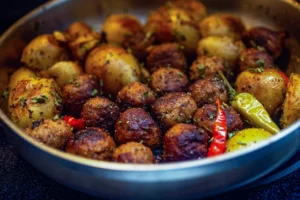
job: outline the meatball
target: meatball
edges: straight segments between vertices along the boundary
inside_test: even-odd
[[[30,69],[39,70],[47,69],[53,65],[57,62],[61,61],[68,60],[68,54],[66,50],[60,46],[58,42],[53,35],[47,34],[43,35],[41,35],[32,40],[24,49],[22,54],[21,61],[27,65]]]
[[[222,79],[218,76],[211,76],[200,80],[198,80],[189,87],[189,91],[190,91],[193,98],[196,102],[198,106],[202,106],[202,105],[211,103],[215,103],[218,97],[222,102],[227,102],[229,98],[229,96],[226,85],[225,84]]]
[[[53,119],[44,119],[46,120],[42,120],[34,122],[32,127],[30,128],[26,128],[25,131],[26,134],[34,138],[40,142],[57,149],[64,149],[67,142],[71,136],[73,136],[72,130],[70,126],[64,121],[60,119],[55,120]]]
[[[173,6],[184,9],[190,16],[193,20],[198,22],[203,20],[206,16],[207,14],[207,10],[205,6],[200,2],[196,0],[176,0],[168,3],[169,6]]]
[[[62,90],[63,104],[64,110],[69,114],[75,117],[79,117],[82,109],[82,107],[87,100],[93,97],[100,95],[102,92],[100,88],[99,82],[97,78],[95,76],[89,75],[82,75],[77,77],[69,83],[64,86]]]
[[[146,109],[150,108],[148,107],[153,104],[155,100],[155,95],[153,91],[150,88],[144,84],[139,82],[135,82],[127,85],[119,91],[116,101],[122,110],[125,110],[131,107],[138,107]]]
[[[119,109],[116,104],[109,100],[109,99],[101,97],[95,97],[90,99],[84,104],[82,109],[81,116],[84,120],[85,121],[85,125],[89,127],[99,127],[107,130],[111,130],[113,127],[120,113]]]
[[[116,148],[113,154],[113,161],[121,163],[129,163],[146,164],[150,164],[154,162],[154,157],[152,151],[147,147],[139,143],[135,142],[129,142],[127,143],[122,145]]]
[[[146,146],[153,149],[159,146],[161,142],[162,135],[160,129],[156,123],[148,113],[144,110],[140,108],[130,108],[121,114],[115,126],[115,133],[114,137],[116,142],[119,144],[124,144],[131,141],[142,142]]]
[[[80,37],[88,34],[92,32],[92,28],[85,23],[85,22],[78,21],[76,22],[75,22],[70,25],[69,26],[66,31],[66,33],[69,37],[71,41],[73,41]]]
[[[221,71],[226,72],[226,70],[228,71],[226,63],[227,62],[223,59],[222,58],[213,56],[214,57],[203,56],[199,56],[192,64],[190,68],[190,79],[193,81],[199,79],[206,78],[204,77],[209,76],[217,74],[218,71]]]
[[[116,147],[116,145],[113,139],[105,130],[98,128],[92,127],[90,127],[83,130],[77,132],[68,142],[66,148],[66,152],[84,157],[93,159],[98,160],[111,160],[113,152]]]
[[[202,37],[215,36],[228,36],[233,38],[237,40],[240,39],[244,31],[246,30],[244,25],[241,19],[235,16],[228,14],[214,14],[204,19],[199,25],[200,32]]]
[[[182,72],[186,72],[187,68],[186,58],[185,57],[181,49],[180,48],[181,46],[175,43],[166,43],[164,44],[163,44],[151,47],[149,54],[147,58],[147,63],[146,67],[148,68],[150,72],[153,72],[163,66],[168,67],[176,68],[182,71]]]
[[[177,124],[168,130],[163,139],[163,151],[164,149],[163,156],[164,160],[168,162],[182,161],[196,159],[201,159],[207,157],[208,145],[208,135],[205,130],[194,125],[186,124]]]
[[[171,92],[181,92],[185,90],[189,82],[187,76],[179,70],[178,69],[170,68],[160,68],[151,75],[151,80],[150,85],[153,90],[159,94],[163,94]]]
[[[217,105],[213,104],[207,104],[197,110],[194,115],[194,124],[199,127],[205,128],[211,132],[213,131],[213,126],[216,119],[217,111],[218,110]],[[233,108],[229,107],[224,109],[225,110],[227,129],[228,132],[231,132],[242,129],[243,123],[239,115]]]
[[[249,30],[244,34],[243,39],[245,43],[249,46],[251,46],[258,47],[256,46],[262,47],[276,59],[280,56],[283,50],[284,46],[284,40],[287,36],[287,33],[282,31],[278,31],[278,32],[262,27],[257,27]]]
[[[197,106],[195,102],[192,97],[185,93],[181,92],[178,92],[174,93],[170,93],[163,96],[157,99],[155,103],[152,106],[152,114],[155,116],[163,130],[167,130],[168,129],[174,125],[180,123],[190,123],[192,120],[193,115],[197,108]]]
[[[270,68],[274,67],[273,60],[273,59],[267,52],[258,50],[259,49],[251,48],[243,51],[240,55],[238,64],[239,66],[239,70],[242,71],[249,69],[264,68]]]

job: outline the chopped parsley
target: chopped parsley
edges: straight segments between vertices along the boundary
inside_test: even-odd
[[[55,115],[52,119],[54,121],[58,120],[60,117],[60,115],[59,114]]]
[[[7,91],[3,91],[2,96],[4,99],[7,99],[9,94],[9,92]]]
[[[32,104],[33,103],[37,103],[41,104],[46,102],[49,98],[45,95],[40,95],[42,96],[36,96],[31,99]]]
[[[20,99],[20,103],[22,107],[24,107],[28,104],[26,102],[27,100],[27,99],[23,97]]]
[[[264,68],[262,67],[258,67],[260,68],[249,68],[248,71],[255,73],[260,73],[264,72]]]
[[[237,144],[244,146],[247,146],[247,144],[243,142],[239,141],[237,141]]]
[[[80,83],[79,82],[75,82],[75,87],[77,87],[77,89],[80,85]]]
[[[58,97],[56,98],[55,99],[54,103],[56,106],[60,106],[62,102],[62,99]]]
[[[205,65],[201,64],[197,66],[198,71],[201,78],[205,78],[205,69],[206,71]]]
[[[98,108],[101,109],[102,107],[102,105],[99,105]]]
[[[238,131],[232,131],[234,132],[230,132],[229,131],[228,136],[229,139],[233,137],[237,132]]]
[[[148,91],[144,93],[144,95],[146,98],[149,97],[150,93],[149,95],[149,91]]]
[[[92,96],[96,96],[98,94],[98,90],[97,89],[93,89],[92,93],[91,94]]]
[[[256,63],[258,65],[260,66],[258,67],[264,67],[265,65],[265,61],[260,59],[261,60],[257,60]]]

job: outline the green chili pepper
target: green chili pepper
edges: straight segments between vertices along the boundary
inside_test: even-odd
[[[221,71],[218,71],[218,73],[224,81],[228,88],[231,96],[231,106],[241,114],[249,123],[255,127],[260,128],[262,128],[269,132],[273,134],[275,134],[281,130],[278,127],[272,120],[268,113],[264,107],[252,94],[246,93],[241,93],[237,94],[235,90],[232,88],[230,84]]]

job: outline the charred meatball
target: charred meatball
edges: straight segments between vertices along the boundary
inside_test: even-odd
[[[97,97],[90,99],[84,104],[82,109],[81,116],[84,120],[85,121],[85,125],[91,127],[99,127],[107,130],[111,130],[114,126],[115,122],[119,116],[120,112],[118,106],[113,102],[106,98],[100,97]]]
[[[222,102],[227,102],[229,97],[226,85],[225,84],[222,79],[218,76],[211,76],[197,81],[189,87],[189,91],[191,92],[193,98],[197,103],[198,106],[202,106],[202,105],[211,103],[215,103],[218,97]]]
[[[160,129],[156,123],[148,113],[144,110],[140,108],[131,108],[122,113],[119,118],[115,126],[115,133],[114,137],[116,142],[119,144],[123,144],[132,141],[138,142],[142,142],[146,146],[153,149],[159,146],[161,142],[161,137],[162,137]]]
[[[113,161],[115,161],[121,163],[129,163],[146,164],[150,164],[154,162],[154,157],[152,152],[151,149],[139,143],[135,142],[129,142],[127,143],[122,145],[115,149],[114,153],[113,154]]]
[[[127,85],[119,91],[116,101],[122,110],[125,110],[131,107],[138,107],[146,109],[150,108],[148,107],[153,104],[155,100],[155,95],[153,91],[150,88],[144,84],[139,82],[135,82]]]
[[[208,135],[205,130],[194,125],[186,124],[177,124],[167,131],[167,132],[163,139],[163,150],[164,148],[163,156],[164,160],[168,162],[182,161],[196,159],[201,159],[206,157],[208,149]]]
[[[83,104],[89,99],[99,95],[102,93],[99,83],[98,79],[94,76],[90,75],[82,75],[77,77],[68,84],[66,84],[63,88],[62,93],[64,110],[69,114],[75,117],[79,117],[82,109]]]
[[[74,137],[69,140],[66,148],[66,152],[84,157],[99,160],[111,160],[113,152],[116,146],[115,142],[114,141],[110,135],[104,130],[99,128],[93,128],[92,127],[79,131],[75,133]]]
[[[218,110],[217,105],[213,104],[206,104],[195,112],[194,118],[194,122],[196,126],[204,128],[210,130],[210,132],[212,132],[214,123],[216,119],[217,111]],[[227,128],[228,132],[231,132],[242,129],[243,123],[239,115],[233,108],[229,107],[225,109]]]
[[[193,62],[191,67],[190,68],[190,79],[193,80],[201,79],[207,77],[205,76],[209,76],[217,74],[218,70],[219,71],[227,72],[225,71],[229,69],[226,68],[226,61],[223,59],[219,57],[200,56]]]
[[[31,128],[26,128],[25,131],[26,134],[47,145],[58,149],[64,149],[65,146],[70,137],[73,135],[71,128],[66,122],[60,119],[55,120],[49,119],[45,119],[47,120],[42,120],[34,122]]]
[[[257,47],[257,46],[262,47],[276,59],[280,56],[283,50],[284,46],[284,40],[287,36],[287,33],[282,31],[278,31],[278,32],[262,27],[257,27],[251,29],[247,32],[244,34],[243,39],[244,41],[248,46],[252,46]]]
[[[170,93],[157,99],[155,103],[152,106],[152,112],[158,121],[162,129],[166,130],[173,126],[174,125],[180,123],[190,123],[195,112],[197,108],[196,102],[194,101],[192,97],[185,93],[181,92],[176,92],[178,93]]]
[[[181,46],[175,43],[167,43],[155,46],[154,46],[150,49],[149,54],[147,58],[147,68],[152,72],[156,71],[158,69],[163,66],[175,68],[181,70],[182,72],[186,72],[187,68],[186,58],[185,57],[182,51]]]
[[[180,92],[184,91],[187,87],[188,83],[188,79],[186,75],[179,70],[174,68],[160,68],[151,75],[151,80],[150,85],[153,90],[159,94],[163,94],[173,92]]]

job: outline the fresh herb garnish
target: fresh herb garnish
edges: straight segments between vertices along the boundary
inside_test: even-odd
[[[144,94],[144,95],[146,98],[149,97],[150,93],[149,95],[149,91],[146,91]]]
[[[28,104],[26,102],[27,100],[27,99],[23,97],[20,99],[20,103],[22,107],[24,107]]]
[[[97,89],[93,89],[92,93],[91,94],[92,96],[96,96],[98,94],[98,90]]]
[[[59,114],[55,115],[52,119],[54,121],[58,120],[60,117],[60,115]]]
[[[265,61],[263,60],[257,60],[256,63],[257,65],[258,63],[259,67],[264,67],[265,65]]]
[[[260,68],[249,68],[248,71],[255,73],[260,73],[264,72],[264,68],[262,67],[258,67]]]
[[[243,142],[239,141],[237,141],[237,144],[244,146],[247,146],[247,144]]]
[[[9,94],[9,92],[7,91],[3,91],[2,96],[4,99],[7,99]]]
[[[197,66],[197,68],[201,78],[205,78],[206,74],[205,73],[206,69],[205,65],[201,64]]]

